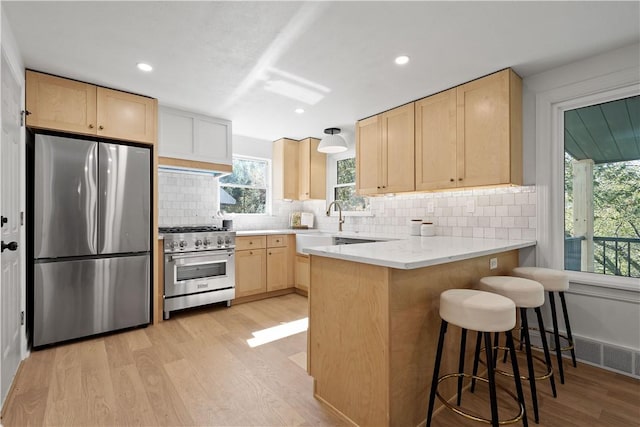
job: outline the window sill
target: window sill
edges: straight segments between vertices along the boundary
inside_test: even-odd
[[[640,303],[640,280],[636,278],[613,276],[607,276],[598,274],[572,271],[565,271],[569,276],[570,286],[569,293],[628,302]]]

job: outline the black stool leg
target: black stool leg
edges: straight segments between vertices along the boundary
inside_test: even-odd
[[[567,332],[567,335],[570,345],[573,346],[573,339],[567,310],[564,292],[559,292],[560,297],[562,306],[564,319]],[[571,355],[574,368],[577,367],[575,352],[575,348],[571,348]]]
[[[493,345],[494,345],[493,360],[493,364],[494,370],[497,366],[498,353],[499,339],[499,332],[495,332],[494,335]]]
[[[551,370],[551,375],[549,379],[551,386],[554,399],[557,396],[553,371],[550,354],[545,332],[543,320],[541,312],[540,307],[536,307],[535,310],[537,316],[538,322],[538,327],[541,332],[541,339],[543,347],[545,357],[545,361],[547,365]]]
[[[475,352],[473,370],[472,374],[473,376],[471,382],[471,386],[470,390],[472,394],[475,390],[475,385],[476,381],[474,377],[477,375],[478,369],[479,359],[480,355],[482,338],[482,334],[481,332],[477,332],[477,336]]]
[[[464,372],[464,364],[466,344],[467,333],[467,329],[462,329],[460,348],[459,366],[458,370],[459,374]],[[461,404],[461,395],[464,376],[458,376],[457,401],[457,405],[460,406]]]
[[[434,369],[434,373],[432,379],[428,410],[427,417],[427,421],[426,426],[428,427],[431,425],[431,421],[438,383],[439,370],[440,366],[444,340],[447,328],[447,323],[445,320],[441,320],[441,325]]]
[[[523,391],[521,383],[517,360],[511,331],[506,331],[505,334],[506,334],[507,346],[511,355],[512,369],[513,369],[514,377],[518,398],[523,410],[523,416],[522,421],[524,427],[528,427],[528,422],[526,412],[526,407],[524,399]]]
[[[535,381],[535,375],[531,351],[531,348],[526,308],[520,308],[522,326],[523,330],[525,345],[527,362],[528,370],[528,376],[530,385],[534,414],[535,423],[539,423],[538,405],[537,396],[536,386]]]
[[[560,375],[561,384],[564,384],[564,374],[562,358],[562,353],[560,343],[560,339],[558,325],[554,293],[549,291],[549,299],[551,308],[552,320],[553,324],[555,344],[555,348],[558,364],[558,368]]]
[[[491,337],[491,332],[484,332],[486,359],[489,385],[490,399],[491,411],[492,427],[499,427],[499,422],[497,402],[496,391],[495,377],[493,357],[493,349]]]

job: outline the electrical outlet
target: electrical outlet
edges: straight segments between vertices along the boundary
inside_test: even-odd
[[[498,266],[498,262],[497,258],[491,258],[490,261],[490,269],[492,270],[497,268]]]
[[[473,213],[475,210],[475,203],[474,199],[471,199],[466,202],[466,212],[469,213]]]
[[[429,201],[428,203],[427,201],[427,213],[434,213],[435,207],[434,208],[434,203],[433,201]]]

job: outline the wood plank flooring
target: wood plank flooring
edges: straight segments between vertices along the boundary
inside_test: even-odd
[[[2,422],[3,426],[123,426],[128,425],[161,426],[289,426],[295,425],[340,426],[347,424],[326,407],[313,398],[312,380],[301,367],[306,349],[306,333],[301,333],[252,348],[247,343],[253,332],[307,317],[307,299],[297,294],[283,296],[229,307],[213,307],[176,314],[171,320],[158,325],[64,345],[34,352],[24,361],[5,404]],[[578,369],[566,366],[566,385],[558,385],[558,398],[553,400],[547,383],[539,384],[541,426],[640,426],[640,381],[580,364]],[[444,410],[437,413],[433,421],[433,426],[478,426]],[[466,393],[463,402],[482,413],[485,408],[485,390],[480,386],[475,396]]]

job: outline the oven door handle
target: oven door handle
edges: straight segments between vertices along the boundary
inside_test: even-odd
[[[211,264],[215,264],[226,263],[228,259],[219,260],[221,259],[213,259],[209,258],[208,260],[194,261],[193,262],[185,259],[175,259],[174,262],[176,266],[186,267],[187,266],[193,266]]]

